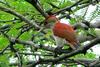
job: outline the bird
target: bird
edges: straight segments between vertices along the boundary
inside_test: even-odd
[[[65,42],[69,45],[71,49],[76,50],[78,47],[79,49],[79,45],[80,46],[76,36],[75,30],[74,29],[71,25],[63,23],[54,15],[49,15],[46,19],[46,23],[45,21],[46,27],[50,27],[52,29],[53,35],[57,45],[58,45],[58,48],[62,48]]]

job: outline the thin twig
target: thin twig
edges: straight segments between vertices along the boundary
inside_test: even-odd
[[[40,15],[43,15],[45,18],[49,15],[46,13],[45,12],[42,8],[38,0],[25,0],[34,6],[37,10],[38,11],[42,14]]]
[[[22,61],[22,56],[17,52],[15,53],[18,58],[19,61],[18,66],[18,67],[22,67],[23,62]]]
[[[77,5],[84,0],[79,0],[79,1],[69,7],[66,7],[58,11],[53,13],[54,14],[58,14],[62,12],[62,11],[65,12],[63,11],[67,11],[71,10],[71,8]]]

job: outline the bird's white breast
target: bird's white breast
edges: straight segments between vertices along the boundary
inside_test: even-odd
[[[61,38],[57,36],[53,35],[54,38],[56,42],[57,47],[64,47],[62,46],[66,43],[65,39]]]

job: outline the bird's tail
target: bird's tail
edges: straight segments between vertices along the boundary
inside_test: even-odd
[[[72,42],[69,44],[72,49],[75,50],[79,48],[80,46],[80,44],[75,42]]]
[[[70,46],[73,50],[75,50],[79,48],[80,48],[80,44],[75,42],[72,43],[71,41]],[[85,55],[87,51],[83,50],[85,51],[83,51],[81,52]]]

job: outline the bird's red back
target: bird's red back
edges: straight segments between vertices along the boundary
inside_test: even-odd
[[[76,39],[75,32],[73,28],[69,25],[62,23],[61,24],[58,20],[58,23],[57,21],[53,28],[53,31],[54,35],[58,36],[62,38],[68,39],[68,36],[70,38],[69,41],[71,39],[72,40]]]

